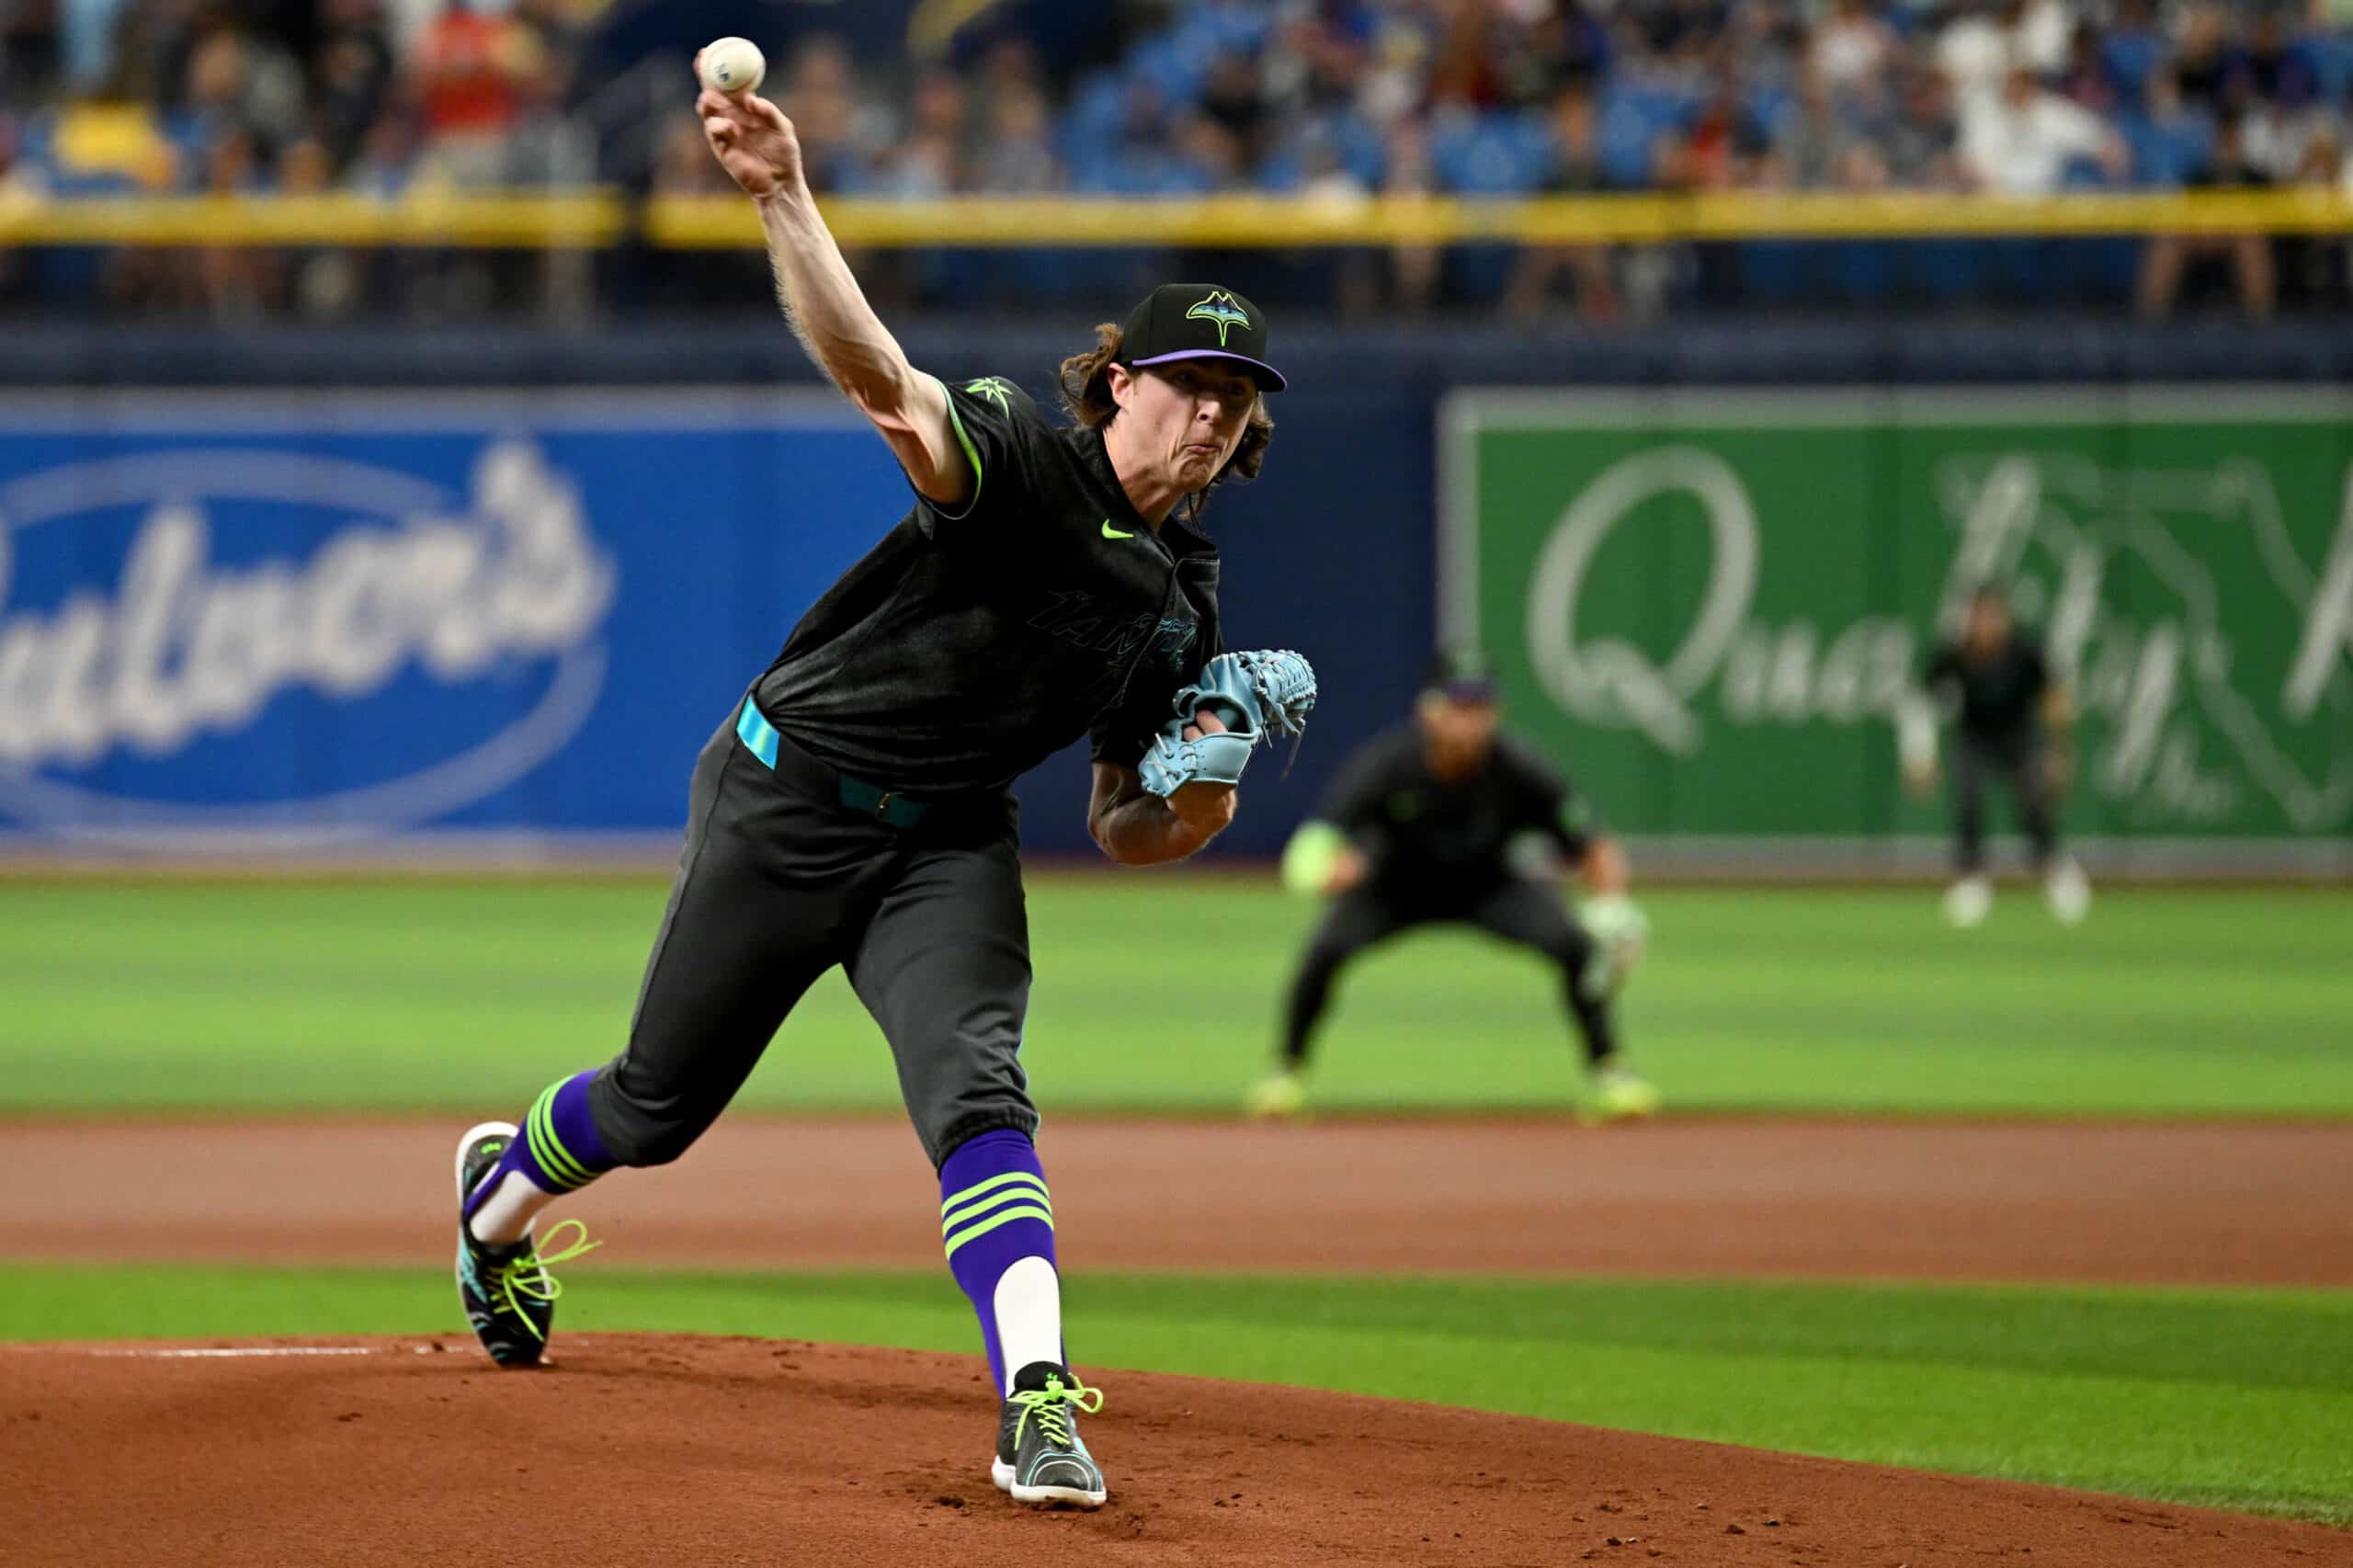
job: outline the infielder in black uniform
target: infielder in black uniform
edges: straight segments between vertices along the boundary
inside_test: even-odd
[[[552,1085],[522,1120],[472,1128],[459,1147],[460,1297],[483,1345],[503,1366],[540,1360],[558,1290],[546,1267],[586,1248],[531,1236],[540,1210],[609,1169],[676,1160],[721,1114],[808,985],[838,964],[887,1038],[915,1132],[941,1176],[943,1244],[952,1273],[972,1300],[1003,1401],[993,1479],[1021,1502],[1099,1506],[1108,1488],[1074,1423],[1100,1401],[1065,1364],[1050,1195],[1030,1137],[1038,1123],[1018,1055],[1031,974],[1011,780],[1083,734],[1093,736],[1092,836],[1113,861],[1139,866],[1188,857],[1233,821],[1240,764],[1262,718],[1249,694],[1222,710],[1190,703],[1195,678],[1254,658],[1313,689],[1296,654],[1218,655],[1218,550],[1194,524],[1214,486],[1256,474],[1272,430],[1261,397],[1284,384],[1266,358],[1265,321],[1246,298],[1209,285],[1165,285],[1061,369],[1073,427],[1053,425],[1016,384],[993,377],[952,386],[915,369],[869,307],[809,196],[793,125],[767,100],[703,91],[697,104],[714,154],[757,205],[785,312],[806,349],[889,443],[916,493],[913,510],[812,608],[703,749],[692,776],[684,852],[623,1051],[607,1065]],[[1211,749],[1228,756],[1223,780],[1197,764]]]
[[[1373,738],[1347,760],[1320,810],[1294,836],[1284,857],[1283,880],[1294,891],[1329,895],[1331,904],[1302,958],[1290,994],[1280,1054],[1273,1073],[1252,1090],[1245,1108],[1256,1116],[1289,1116],[1305,1108],[1303,1074],[1313,1037],[1338,973],[1356,955],[1399,932],[1430,923],[1465,923],[1542,953],[1557,966],[1565,1004],[1583,1040],[1591,1079],[1585,1112],[1601,1120],[1655,1114],[1661,1100],[1655,1089],[1621,1062],[1612,1013],[1612,996],[1641,951],[1646,923],[1627,895],[1628,866],[1621,849],[1570,784],[1534,750],[1502,732],[1494,683],[1474,655],[1442,656],[1417,700],[1413,720]],[[1567,912],[1557,882],[1571,869],[1581,872],[1591,896],[1578,919]]]
[[[1922,798],[1932,792],[1938,778],[1936,724],[1939,711],[1952,719],[1957,732],[1952,778],[1956,879],[1945,896],[1945,915],[1958,927],[1976,926],[1991,909],[1992,885],[1985,873],[1984,797],[1996,781],[2008,789],[2053,915],[2070,926],[2085,918],[2089,903],[2088,881],[2075,861],[2058,853],[2056,811],[2073,775],[2072,708],[2066,687],[2054,678],[2040,645],[2017,629],[2000,591],[1986,585],[1971,595],[1960,637],[1937,647],[1921,676],[1927,700],[1905,714],[1900,737],[1906,784]]]

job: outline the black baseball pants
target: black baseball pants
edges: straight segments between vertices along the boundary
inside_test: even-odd
[[[729,1104],[796,1003],[824,971],[839,963],[891,1047],[909,1118],[935,1166],[972,1135],[1000,1128],[1033,1132],[1038,1121],[1018,1057],[1031,974],[1014,801],[1001,792],[933,806],[917,824],[899,828],[845,804],[838,777],[783,741],[771,768],[738,737],[733,712],[700,754],[691,782],[686,842],[666,912],[649,960],[626,1048],[591,1083],[589,1108],[606,1146],[623,1165],[660,1165],[681,1155]]]
[[[1570,915],[1557,888],[1517,877],[1474,888],[1453,899],[1435,899],[1363,884],[1335,898],[1302,957],[1289,999],[1284,1046],[1285,1062],[1295,1070],[1306,1062],[1312,1040],[1339,971],[1358,955],[1405,929],[1424,924],[1467,923],[1506,941],[1542,952],[1558,969],[1565,1004],[1580,1032],[1589,1064],[1599,1064],[1618,1049],[1607,996],[1586,983],[1597,949],[1593,937]]]
[[[2012,796],[2019,826],[2028,837],[2034,868],[2040,872],[2050,861],[2056,846],[2055,801],[2047,773],[2045,750],[2039,743],[1996,744],[1962,735],[1956,745],[1952,777],[1956,873],[1965,877],[1982,873],[1985,864],[1985,801],[1992,785],[2005,785]]]

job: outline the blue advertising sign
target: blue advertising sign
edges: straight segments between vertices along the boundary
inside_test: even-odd
[[[466,393],[67,393],[11,402],[0,422],[0,835],[141,846],[317,848],[423,828],[571,834],[676,832],[694,754],[802,609],[905,510],[909,491],[887,450],[856,413],[829,394],[779,391],[559,392],[520,390]]]

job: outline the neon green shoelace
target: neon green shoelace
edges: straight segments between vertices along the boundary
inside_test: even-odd
[[[1088,1388],[1074,1381],[1066,1388],[1059,1379],[1049,1378],[1043,1391],[1017,1391],[1011,1395],[1012,1402],[1024,1407],[1014,1430],[1017,1444],[1027,1424],[1035,1417],[1043,1434],[1063,1448],[1074,1444],[1065,1406],[1073,1406],[1090,1415],[1100,1409],[1104,1397],[1101,1390]]]
[[[501,1266],[497,1271],[497,1287],[504,1294],[507,1309],[543,1342],[545,1336],[526,1311],[520,1298],[527,1297],[544,1305],[554,1302],[562,1293],[562,1284],[547,1271],[549,1266],[573,1260],[603,1244],[588,1239],[584,1222],[569,1218],[551,1226],[547,1237],[538,1242],[533,1249]],[[576,1233],[568,1244],[553,1253],[547,1250],[555,1236],[569,1227]]]

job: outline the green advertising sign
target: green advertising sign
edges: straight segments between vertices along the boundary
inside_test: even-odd
[[[2109,388],[1942,392],[1456,392],[1443,408],[1440,626],[1450,639],[1482,642],[1496,661],[1515,722],[1559,756],[1623,830],[1652,835],[1870,836],[1934,831],[1941,816],[1900,790],[1893,722],[1923,662],[1974,584],[1999,581],[2072,687],[2081,714],[2079,776],[2066,812],[2075,833],[2141,840],[2272,841],[2289,855],[2353,833],[2353,397],[2320,390]]]

